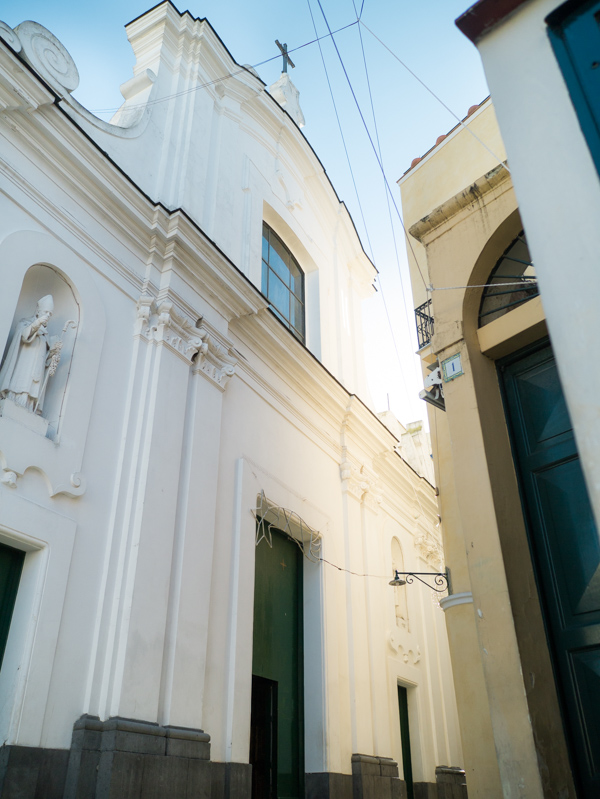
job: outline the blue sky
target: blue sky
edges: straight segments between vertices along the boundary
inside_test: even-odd
[[[419,381],[415,356],[416,340],[403,233],[394,211],[394,221],[400,268],[396,257],[382,176],[331,39],[321,42],[363,210],[363,220],[345,155],[318,46],[312,43],[291,54],[297,68],[289,71],[298,89],[306,124],[304,132],[324,165],[338,193],[347,204],[365,248],[379,270],[396,346],[381,301],[381,294],[365,304],[365,340],[372,394],[377,411],[389,406],[403,423],[426,416],[424,404],[418,399]],[[488,92],[477,49],[454,27],[454,19],[470,5],[469,0],[320,0],[331,31],[353,23],[362,7],[362,21],[462,119],[470,106],[484,99]],[[155,4],[150,0],[105,0],[101,3],[79,3],[54,0],[4,0],[0,17],[12,27],[28,18],[42,24],[58,37],[74,58],[80,73],[80,86],[74,94],[89,110],[115,109],[122,101],[118,86],[132,76],[133,57],[123,26]],[[453,127],[456,120],[362,27],[362,37],[386,175],[399,208],[401,199],[395,182],[410,165],[412,159],[430,149],[438,136]],[[320,36],[328,32],[318,0],[257,0],[253,3],[236,0],[175,0],[180,11],[188,10],[195,16],[207,18],[238,63],[256,65],[277,54],[275,39],[287,43],[290,51],[316,38],[310,8]],[[372,138],[375,134],[358,27],[356,23],[334,36]],[[269,86],[281,73],[281,58],[256,67],[260,76]],[[405,293],[402,297],[400,273]]]

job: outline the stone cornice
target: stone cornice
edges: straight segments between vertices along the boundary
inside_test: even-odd
[[[512,186],[510,175],[503,165],[500,164],[454,196],[447,200],[409,228],[409,234],[423,244],[430,234],[453,217],[462,210],[471,206],[475,206],[480,197],[499,188],[504,184],[508,184],[505,188]]]

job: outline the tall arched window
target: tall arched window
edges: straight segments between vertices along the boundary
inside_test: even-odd
[[[275,313],[301,342],[305,343],[304,280],[304,274],[294,256],[279,237],[267,224],[263,223],[262,262],[262,292],[267,296]]]

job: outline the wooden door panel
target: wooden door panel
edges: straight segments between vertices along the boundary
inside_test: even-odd
[[[564,630],[573,624],[588,624],[590,619],[580,617],[592,613],[600,614],[600,542],[589,502],[579,459],[574,458],[536,474],[534,478],[540,505],[538,509],[540,531],[544,538],[550,570],[549,579],[554,579],[557,588],[556,603],[560,618],[556,620]]]
[[[546,342],[506,359],[499,364],[499,372],[534,568],[572,764],[581,799],[597,799],[600,795],[600,539],[591,508],[568,413],[551,348]]]

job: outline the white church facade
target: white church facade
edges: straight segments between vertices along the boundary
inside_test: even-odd
[[[71,96],[78,83],[77,68],[61,43],[37,23],[0,27],[0,592],[0,798],[208,797],[212,799],[418,797],[462,796],[462,759],[444,617],[434,591],[422,584],[390,588],[393,571],[443,572],[436,493],[415,458],[410,429],[395,436],[368,406],[361,328],[361,302],[373,292],[374,267],[364,253],[350,217],[298,126],[299,105],[287,78],[272,96],[255,72],[237,64],[209,24],[164,2],[126,26],[136,60],[133,78],[121,87],[125,102],[109,124],[93,116]]]

